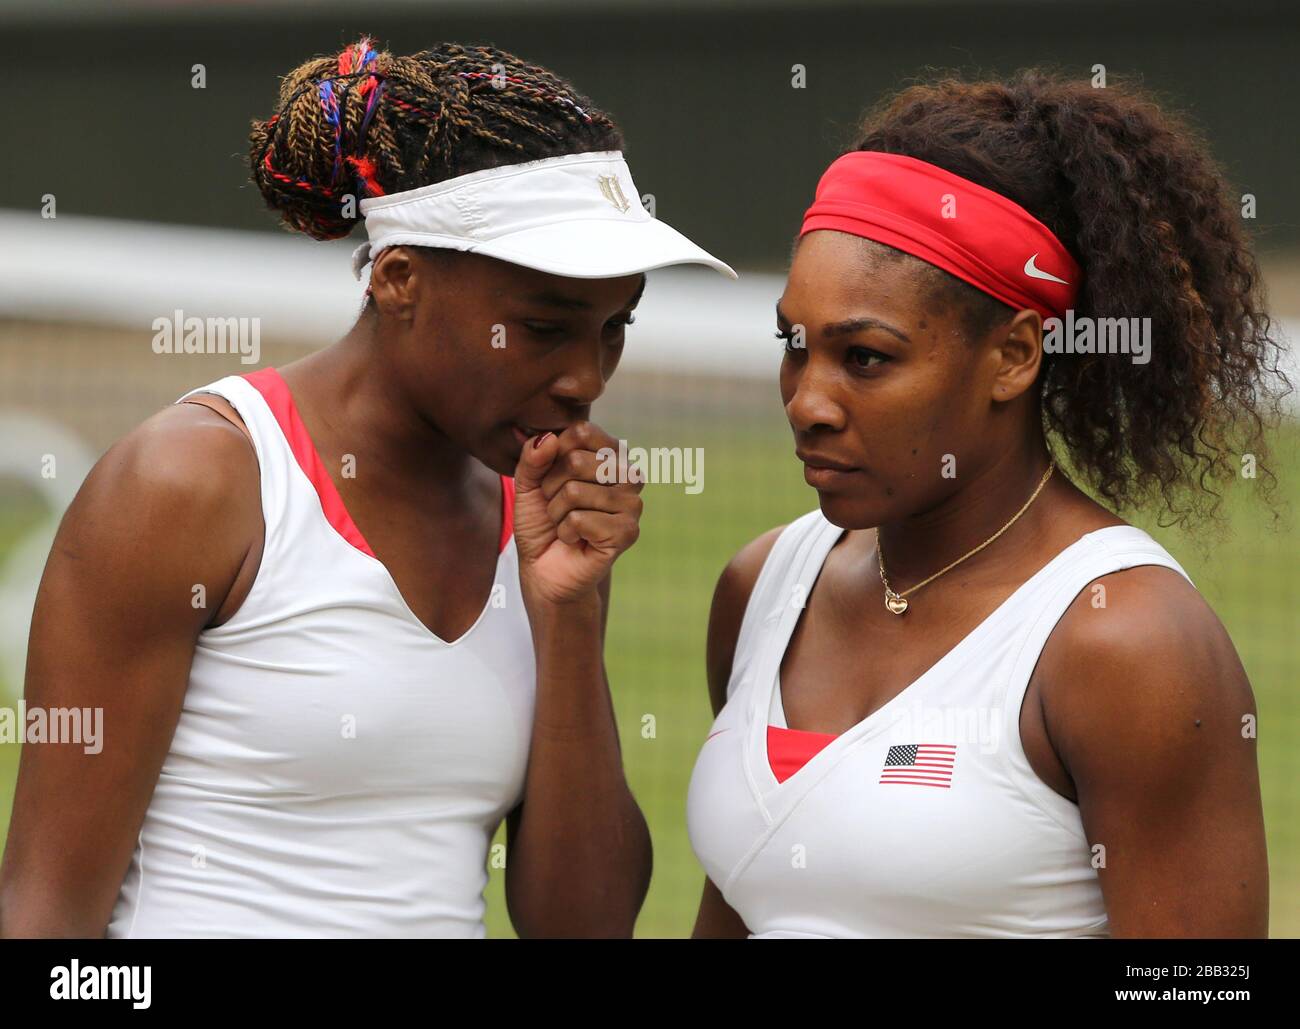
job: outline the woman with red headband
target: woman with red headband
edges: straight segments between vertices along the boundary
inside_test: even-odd
[[[1267,934],[1267,870],[1250,685],[1224,628],[1170,553],[1114,512],[1150,503],[1183,522],[1213,513],[1213,483],[1233,480],[1243,452],[1265,458],[1260,417],[1282,391],[1253,259],[1222,178],[1193,136],[1133,91],[1071,83],[1031,71],[1006,84],[946,82],[909,88],[872,115],[856,145],[826,170],[806,215],[776,319],[786,350],[779,383],[794,442],[820,509],[758,537],[731,560],[717,585],[709,629],[707,678],[716,719],[697,759],[687,801],[690,839],[708,877],[695,931],[698,937],[954,937],[1257,936]]]
[[[25,691],[28,704],[103,708],[103,747],[24,746],[0,887],[0,935],[347,937],[482,936],[489,841],[505,820],[505,898],[520,936],[629,936],[650,876],[650,838],[625,779],[602,654],[612,563],[637,537],[640,483],[626,473],[609,482],[600,453],[617,442],[587,419],[617,363],[649,269],[693,262],[735,273],[641,207],[614,122],[552,72],[494,48],[445,45],[407,57],[380,52],[366,39],[337,56],[309,61],[284,79],[277,114],[253,125],[250,159],[255,182],[286,224],[320,240],[344,237],[363,216],[368,240],[355,253],[354,270],[371,265],[369,297],[358,320],[339,342],[294,363],[200,385],[114,446],[92,472],[63,521],[36,602]]]

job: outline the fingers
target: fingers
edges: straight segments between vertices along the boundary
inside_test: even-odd
[[[514,477],[516,493],[526,493],[539,488],[553,465],[560,450],[558,439],[553,433],[548,432],[525,442],[521,451]]]
[[[575,546],[583,543],[602,551],[620,553],[630,547],[639,536],[639,524],[637,518],[628,513],[611,513],[583,509],[570,511],[556,527],[557,536],[561,541]]]
[[[547,438],[538,449],[540,453],[524,469],[546,500],[546,516],[554,526],[559,541],[576,546],[587,545],[608,554],[619,554],[637,540],[643,504],[639,494],[644,487],[644,476],[619,453],[618,441],[591,422],[578,422],[563,431],[558,438]],[[524,468],[527,455],[521,455],[520,468]]]
[[[612,489],[607,486],[574,478],[563,483],[556,491],[547,506],[547,514],[557,527],[571,511],[582,509],[613,514],[629,514],[635,519],[639,519],[643,508],[643,502],[637,493],[627,490]]]
[[[550,501],[567,481],[580,480],[625,492],[638,493],[644,488],[643,477],[637,468],[628,464],[625,455],[620,455],[618,441],[590,421],[572,425],[561,434],[553,462],[542,480],[541,487],[546,498]]]

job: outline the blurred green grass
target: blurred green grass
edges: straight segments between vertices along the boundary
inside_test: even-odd
[[[716,576],[735,551],[753,536],[816,507],[816,495],[804,482],[778,405],[761,416],[702,419],[696,411],[635,411],[616,434],[648,446],[701,446],[705,453],[705,490],[689,496],[681,485],[647,485],[642,538],[617,564],[606,656],[629,781],[650,825],[656,854],[653,881],[636,930],[641,937],[682,937],[691,931],[704,877],[685,836],[685,796],[695,756],[711,722],[703,670],[707,613]],[[1271,871],[1272,936],[1300,936],[1300,703],[1295,690],[1300,671],[1300,552],[1288,521],[1277,532],[1251,489],[1243,487],[1228,497],[1228,535],[1201,548],[1178,533],[1140,522],[1178,558],[1227,626],[1253,684],[1260,711],[1260,757]],[[1294,511],[1300,498],[1300,426],[1289,422],[1276,439],[1279,498]],[[0,744],[0,845],[7,829],[19,747]],[[512,936],[503,896],[503,872],[492,870],[487,895],[489,936]],[[0,500],[0,556],[29,520],[30,512],[6,513]],[[648,716],[653,716],[653,734],[642,732]]]

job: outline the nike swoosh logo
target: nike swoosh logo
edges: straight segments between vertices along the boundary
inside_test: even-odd
[[[1050,281],[1062,284],[1069,285],[1067,281],[1052,274],[1044,271],[1038,268],[1035,263],[1038,254],[1034,253],[1026,262],[1023,270],[1026,275],[1033,278]]]
[[[729,730],[725,728],[715,732],[711,734],[707,737],[705,742],[707,742],[716,736]]]

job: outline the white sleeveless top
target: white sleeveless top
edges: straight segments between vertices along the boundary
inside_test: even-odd
[[[828,744],[792,775],[778,783],[766,753],[770,712],[780,718],[773,696],[783,653],[826,556],[843,532],[816,510],[791,523],[780,535],[764,564],[743,617],[725,702],[699,754],[687,794],[688,833],[697,857],[725,899],[757,937],[1104,937],[1110,935],[1100,887],[1077,806],[1046,785],[1029,766],[1019,733],[1020,709],[1028,683],[1048,636],[1076,596],[1099,576],[1138,565],[1160,565],[1187,574],[1147,532],[1125,525],[1088,532],[1023,584],[983,622],[899,695]]]
[[[216,393],[234,406],[248,428],[258,457],[265,540],[259,571],[246,599],[230,621],[200,633],[181,714],[108,928],[108,937],[483,937],[487,847],[503,816],[521,800],[533,718],[535,664],[512,533],[513,481],[503,476],[503,524],[493,592],[475,624],[453,643],[438,638],[414,616],[388,572],[356,530],[300,421],[285,383],[273,369],[230,377],[188,393]]]

